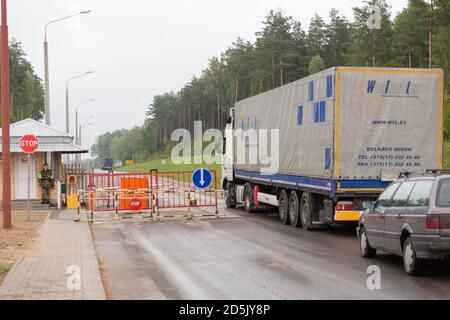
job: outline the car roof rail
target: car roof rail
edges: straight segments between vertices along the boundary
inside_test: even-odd
[[[425,171],[427,172],[425,173],[439,175],[446,174],[450,174],[450,169],[429,169]]]
[[[406,178],[408,178],[413,175],[417,174],[417,172],[410,172],[405,169],[400,170],[399,179]]]

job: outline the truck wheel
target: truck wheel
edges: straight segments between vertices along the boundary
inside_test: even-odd
[[[235,190],[234,184],[230,183],[227,183],[225,193],[225,197],[226,207],[229,209],[235,209],[237,205],[236,201]]]
[[[254,213],[255,211],[255,207],[253,203],[253,195],[252,188],[251,184],[246,184],[245,190],[244,193],[244,203],[245,211],[249,213]]]
[[[300,208],[300,203],[298,194],[296,191],[292,191],[290,195],[289,204],[289,216],[290,222],[293,227],[297,228],[301,227]]]
[[[283,224],[287,225],[290,223],[289,214],[289,199],[286,190],[282,190],[280,194],[279,201],[279,213],[280,219]]]
[[[422,271],[422,266],[423,262],[421,259],[417,258],[416,251],[412,242],[411,237],[407,238],[404,244],[403,253],[403,258],[404,268],[407,274],[412,276],[419,275]]]
[[[301,207],[300,211],[301,219],[302,228],[308,231],[312,229],[312,218],[314,210],[315,210],[313,201],[311,193],[307,192],[302,193],[301,202]]]
[[[370,246],[367,235],[367,231],[366,231],[365,227],[362,227],[360,231],[359,237],[360,241],[360,248],[362,256],[362,257],[367,258],[374,258],[376,255],[377,250],[374,249]]]

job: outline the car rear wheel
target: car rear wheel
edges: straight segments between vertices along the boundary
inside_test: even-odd
[[[290,223],[289,214],[289,199],[286,190],[282,190],[280,194],[279,201],[279,213],[280,219],[283,224],[287,225]]]
[[[405,240],[405,241],[403,249],[403,260],[405,272],[410,275],[415,276],[413,275],[418,275],[421,273],[422,269],[422,260],[418,258],[417,257],[416,251],[412,242],[411,238],[410,237]]]
[[[366,229],[363,226],[360,231],[360,248],[362,256],[362,257],[367,258],[374,258],[376,255],[376,249],[373,249],[370,245],[368,240],[367,233]]]

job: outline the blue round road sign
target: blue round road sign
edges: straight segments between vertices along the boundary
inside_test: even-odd
[[[202,168],[195,171],[192,176],[192,181],[196,188],[201,189],[206,189],[211,185],[212,181],[212,173],[207,169]]]

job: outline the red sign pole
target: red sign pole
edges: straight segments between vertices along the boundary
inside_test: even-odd
[[[11,165],[10,154],[10,88],[9,55],[9,45],[7,19],[7,0],[1,0],[1,29],[0,33],[1,49],[1,69],[0,73],[1,85],[2,122],[2,135],[3,181],[3,225],[4,229],[12,227],[11,218],[11,176],[10,163]]]

